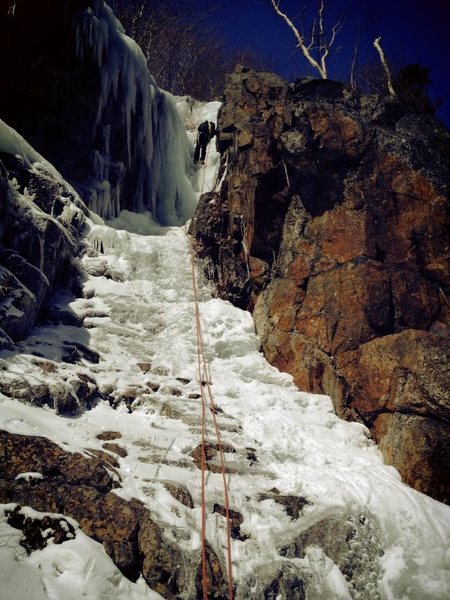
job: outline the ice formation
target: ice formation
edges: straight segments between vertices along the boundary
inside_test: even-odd
[[[139,46],[124,34],[123,28],[109,7],[101,0],[96,0],[93,9],[86,9],[79,14],[76,21],[76,44],[77,56],[81,60],[88,56],[93,57],[101,74],[101,90],[98,102],[96,124],[99,148],[93,153],[92,161],[93,179],[89,203],[90,208],[102,217],[109,218],[117,216],[122,208],[138,212],[149,211],[158,222],[164,225],[178,225],[184,223],[192,214],[195,207],[195,197],[186,173],[191,165],[191,146],[185,134],[184,126],[171,96],[158,88],[148,70],[145,58]],[[111,156],[111,122],[114,118],[112,106],[120,107],[120,126],[125,133],[125,164]],[[125,181],[134,190],[133,198],[122,201],[121,197]]]

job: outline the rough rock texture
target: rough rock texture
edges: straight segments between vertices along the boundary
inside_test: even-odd
[[[360,96],[331,81],[303,80],[290,87],[275,76],[239,68],[229,77],[219,118],[218,142],[226,177],[219,193],[203,195],[191,228],[206,275],[215,279],[219,294],[242,307],[252,309],[265,354],[274,365],[292,374],[300,388],[330,395],[340,416],[360,420],[369,426],[387,461],[396,466],[408,484],[441,500],[450,501],[448,474],[450,465],[449,408],[448,392],[450,312],[449,190],[450,134],[438,123],[411,115],[394,100]]]
[[[45,163],[30,163],[27,159],[0,152],[0,349],[12,347],[14,341],[22,339],[26,336],[55,288],[61,285],[78,292],[80,270],[74,258],[79,252],[78,239],[85,221],[86,208],[72,188]]]
[[[69,539],[75,537],[75,530],[72,524],[65,519],[48,516],[41,518],[33,518],[22,513],[20,506],[16,506],[14,509],[5,511],[7,516],[7,523],[12,527],[19,529],[23,532],[24,536],[20,543],[24,547],[28,555],[35,550],[44,548],[50,540],[54,544],[60,544]]]
[[[125,501],[112,491],[119,486],[114,468],[115,458],[104,452],[90,458],[77,453],[68,453],[45,438],[18,435],[0,431],[0,502],[30,506],[37,511],[59,513],[74,518],[79,524],[83,532],[102,544],[109,555],[124,575],[134,581],[142,574],[148,585],[169,600],[174,599],[187,600],[192,597],[187,591],[197,583],[197,589],[201,590],[201,581],[195,581],[200,571],[198,554],[182,557],[181,551],[176,545],[165,538],[159,525],[152,520],[148,511],[138,500]],[[46,543],[40,532],[44,529],[57,537],[57,544],[64,541],[58,522],[46,523],[47,527],[33,521],[28,522],[20,517],[20,510],[10,514],[11,525],[24,530],[29,551],[42,546]],[[208,560],[210,597],[222,600],[226,597],[224,580],[219,562],[212,548],[208,547]],[[16,478],[20,473],[40,473],[43,478]]]

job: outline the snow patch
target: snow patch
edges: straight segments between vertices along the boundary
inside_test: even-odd
[[[2,598],[20,600],[78,600],[82,598],[89,600],[98,600],[103,597],[112,600],[159,600],[161,596],[148,588],[142,578],[134,583],[125,578],[115,566],[107,555],[102,545],[85,535],[74,520],[64,517],[68,521],[76,528],[76,536],[59,545],[49,544],[43,549],[35,551],[28,555],[20,543],[23,536],[21,531],[9,526],[6,513],[14,509],[17,505],[9,504],[0,506],[0,563],[3,567],[0,571],[0,586]],[[56,518],[63,516],[50,513],[40,513],[28,508],[22,508],[21,513],[32,519],[42,519],[45,515]]]

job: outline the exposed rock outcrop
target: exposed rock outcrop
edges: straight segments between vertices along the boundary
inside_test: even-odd
[[[387,461],[397,467],[408,484],[441,500],[450,501],[449,480],[450,454],[448,385],[450,314],[450,259],[448,231],[450,134],[439,124],[410,114],[394,100],[359,96],[335,82],[307,80],[289,86],[275,76],[239,68],[229,77],[223,106],[219,116],[217,141],[227,173],[221,192],[203,196],[191,227],[206,273],[215,279],[219,294],[242,307],[252,309],[265,354],[274,365],[291,373],[300,388],[331,395],[339,416],[360,420],[370,427]]]
[[[126,501],[112,491],[119,486],[114,457],[107,453],[89,458],[78,453],[68,453],[46,438],[15,435],[0,430],[0,463],[2,475],[0,479],[0,502],[29,506],[38,511],[58,513],[76,519],[84,533],[103,544],[106,551],[124,575],[135,582],[141,574],[150,587],[160,593],[164,598],[186,600],[195,596],[195,592],[189,593],[195,586],[200,590],[202,581],[198,577],[201,567],[197,568],[199,560],[198,553],[183,557],[180,549],[164,535],[160,526],[152,519],[148,510],[137,500]],[[20,510],[16,510],[9,515],[12,526],[22,529],[26,535],[25,542],[30,551],[45,546],[46,540],[42,536],[42,529],[57,536],[56,544],[64,542],[64,533],[73,532],[73,528],[60,527],[61,522],[68,523],[63,519],[49,520],[38,523],[21,517]],[[220,564],[212,548],[208,547],[209,597],[220,599],[226,598],[225,585]],[[25,473],[33,473],[35,477],[21,477]]]

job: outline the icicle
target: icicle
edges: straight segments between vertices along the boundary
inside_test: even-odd
[[[91,192],[91,208],[106,218],[117,216],[120,211],[121,179],[117,181],[116,173],[112,180],[112,161],[110,156],[111,138],[110,124],[106,121],[110,117],[111,102],[120,105],[122,123],[117,125],[123,128],[126,141],[127,168],[132,166],[137,172],[136,190],[134,195],[132,209],[136,211],[148,210],[163,224],[179,225],[187,220],[193,213],[195,206],[195,197],[185,172],[191,161],[191,152],[183,124],[171,96],[159,90],[148,70],[145,58],[137,44],[125,35],[123,29],[108,6],[101,0],[95,0],[94,10],[87,9],[78,16],[76,24],[76,40],[77,56],[82,60],[88,47],[95,59],[102,76],[100,96],[98,100],[96,126],[102,134],[102,147],[96,151],[92,159],[96,190]],[[109,187],[104,184],[109,181]]]
[[[37,233],[40,251],[39,269],[43,274],[44,272],[44,268],[45,250],[44,233],[38,230]]]

